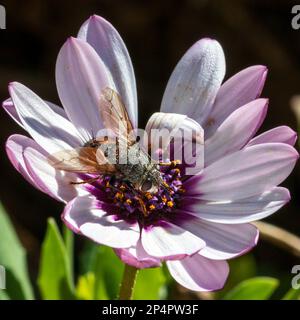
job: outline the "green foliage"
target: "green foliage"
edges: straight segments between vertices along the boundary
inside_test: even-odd
[[[38,278],[38,284],[42,298],[47,300],[50,299],[74,299],[74,286],[72,282],[71,262],[70,262],[66,247],[54,219],[50,218],[48,221],[48,225],[46,235],[42,247],[39,273]]]
[[[139,271],[136,282],[133,298],[137,300],[148,300],[165,299],[167,295],[166,278],[162,269],[163,268],[153,268],[149,269],[143,269]]]
[[[0,264],[6,268],[6,290],[0,290],[0,299],[34,299],[33,291],[30,282],[28,274],[26,257],[26,253],[17,236],[13,226],[3,208],[0,204]]]
[[[81,293],[82,283],[79,282],[86,281],[88,277],[90,283],[93,276],[94,279],[92,299],[116,299],[118,295],[119,287],[124,267],[111,248],[100,246],[89,241],[85,243],[85,247],[81,255],[80,263],[81,273],[83,274],[80,279],[77,286],[77,293],[78,297],[83,294]]]
[[[269,299],[279,284],[279,282],[277,279],[268,277],[257,277],[245,280],[240,283],[223,297],[223,299],[228,300],[265,300]]]
[[[77,286],[77,294],[78,298],[91,299],[116,299],[118,295],[120,284],[122,278],[124,266],[111,248],[97,245],[91,242],[87,242],[81,256],[80,263],[81,271],[83,275],[80,277]],[[144,269],[139,271],[136,282],[134,293],[134,299],[162,299],[166,297],[166,277],[161,267],[153,269]],[[88,287],[94,293],[90,296],[87,292]]]
[[[282,299],[285,300],[300,300],[300,289],[295,289],[291,288],[283,297]]]

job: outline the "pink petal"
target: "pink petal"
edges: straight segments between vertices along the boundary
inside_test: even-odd
[[[4,109],[15,122],[24,129],[25,129],[18,114],[14,105],[10,97],[9,99],[5,100],[2,104],[2,105]]]
[[[172,113],[167,113],[157,112],[152,115],[147,124],[145,130],[147,134],[146,145],[143,145],[147,151],[149,140],[151,143],[151,158],[155,160],[160,160],[158,156],[162,156],[162,161],[168,161],[172,158],[178,160],[182,163],[189,165],[193,165],[193,167],[186,170],[189,175],[195,174],[201,171],[204,165],[204,132],[200,125],[194,120],[184,115]],[[157,153],[158,148],[162,150],[162,154]]]
[[[279,126],[281,127],[277,127],[265,132],[254,138],[249,142],[247,146],[250,146],[265,143],[277,142],[289,144],[289,145],[294,146],[295,143],[297,139],[297,133],[290,128],[286,126]]]
[[[99,111],[99,103],[102,89],[106,87],[114,87],[109,78],[109,75],[104,64],[95,51],[89,44],[82,40],[71,38],[62,46],[57,59],[56,68],[56,80],[59,96],[66,112],[69,118],[83,136],[86,141],[90,140],[103,127]]]
[[[67,204],[63,213],[62,218],[69,228],[89,238],[97,243],[109,246],[115,248],[128,248],[136,245],[140,235],[139,231],[139,227],[137,224],[133,225],[121,220],[116,220],[113,215],[109,215],[109,206],[105,206],[105,204],[98,201],[94,197],[88,196],[84,196],[82,197],[77,197]]]
[[[42,190],[49,195],[59,201],[66,202],[70,201],[79,194],[87,194],[81,186],[76,186],[70,183],[78,181],[77,175],[70,173],[57,170],[48,163],[47,156],[45,153],[38,149],[31,147],[27,147],[24,151],[24,160],[27,170],[37,186]]]
[[[211,110],[214,100],[219,89],[225,73],[225,60],[222,48],[217,41],[205,38],[195,43],[184,55],[175,68],[167,85],[163,98],[161,108],[161,112],[184,114],[196,120],[201,124]]]
[[[167,222],[163,222],[162,226],[153,226],[147,229],[143,229],[141,237],[142,244],[145,250],[149,255],[166,260],[181,259],[187,255],[191,255],[197,252],[205,246],[204,241],[185,230],[171,223]]]
[[[276,187],[271,190],[251,197],[239,200],[223,202],[213,201],[204,201],[200,199],[192,198],[188,198],[188,197],[181,202],[181,206],[183,210],[202,219],[217,223],[232,224],[236,224],[250,222],[265,218],[276,212],[290,200],[290,196],[289,192],[286,188]]]
[[[41,187],[36,184],[34,180],[31,176],[26,167],[24,159],[23,154],[26,148],[29,147],[35,148],[41,152],[44,152],[42,148],[32,139],[25,136],[15,134],[9,137],[6,143],[6,151],[9,159],[16,170],[30,183],[41,191],[45,192]]]
[[[242,106],[259,97],[263,88],[267,74],[267,67],[258,65],[246,68],[235,75],[225,82],[221,87],[218,93],[213,107],[211,112],[203,125],[205,130],[205,134],[207,138],[211,136],[220,125],[233,111]]]
[[[47,152],[52,153],[59,151],[63,149],[68,149],[82,145],[82,141],[79,136],[77,131],[73,125],[64,117],[59,114],[52,109],[40,98],[33,92],[20,83],[15,82],[9,84],[9,91],[17,112],[17,114],[24,127],[30,134],[38,144],[42,146]]]
[[[134,127],[137,127],[137,116],[138,112],[137,107],[137,98],[135,77],[130,57],[126,47],[122,39],[116,29],[107,21],[101,17],[96,15],[93,15],[83,24],[78,34],[78,38],[88,42],[93,47],[104,63],[113,80],[116,88],[122,98],[124,103],[127,108],[130,117]]]
[[[249,197],[260,194],[271,189],[279,184],[286,179],[293,169],[298,158],[298,153],[294,148],[286,144],[278,143],[268,143],[249,147],[226,156],[204,169],[203,173],[199,176],[195,176],[191,178],[185,183],[186,195],[201,195],[201,199],[206,200],[225,200],[232,201]]]
[[[158,259],[147,254],[142,245],[140,240],[139,239],[136,246],[125,249],[115,249],[116,253],[123,262],[130,265],[140,269],[145,268],[160,267],[162,262]]]
[[[206,166],[223,157],[228,154],[241,149],[255,134],[261,125],[266,115],[268,102],[268,99],[257,99],[241,107],[233,112],[220,126],[211,138],[207,139],[205,145],[205,166]]]
[[[185,258],[184,260],[178,261],[167,261],[167,266],[173,278],[180,284],[190,290],[199,291],[213,291],[217,290],[222,289],[224,285],[229,273],[229,269],[228,265],[226,261],[217,261],[211,260],[201,256],[200,254],[193,255],[195,256]]]
[[[11,98],[8,98],[8,99],[4,101],[2,105],[4,109],[15,122],[24,129],[26,130],[23,125],[15,107],[13,103]],[[50,108],[61,116],[67,119],[66,113],[65,113],[64,109],[58,106],[53,103],[46,101],[44,102],[47,103]]]
[[[176,218],[171,222],[178,224],[182,228],[190,232],[204,241],[206,245],[199,253],[208,258],[216,260],[224,260],[233,258],[243,254],[253,248],[257,244],[258,238],[258,230],[250,224],[237,224],[233,225],[216,223],[207,221],[185,214],[181,220],[176,222]]]

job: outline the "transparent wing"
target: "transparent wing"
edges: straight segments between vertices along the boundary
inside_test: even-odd
[[[87,173],[108,174],[112,174],[116,172],[116,169],[114,165],[107,163],[105,156],[99,148],[89,147],[83,147],[70,150],[63,150],[55,153],[48,156],[48,161],[50,165],[59,170],[70,172]]]
[[[118,93],[112,89],[108,87],[102,90],[100,100],[100,113],[106,129],[110,129],[118,139],[128,142],[129,144],[135,142],[135,138],[133,135],[133,126],[131,122],[126,109]]]

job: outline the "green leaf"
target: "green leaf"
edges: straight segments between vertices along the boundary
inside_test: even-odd
[[[74,292],[74,286],[72,282],[71,265],[67,251],[61,235],[54,219],[50,218],[48,221],[48,225],[46,235],[42,247],[39,273],[38,278],[38,285],[43,299],[74,299],[75,295]]]
[[[96,299],[107,300],[108,298],[104,287],[104,283],[102,282],[103,285],[100,287],[96,287],[96,278],[94,273],[90,272],[88,272],[88,273],[79,277],[76,289],[76,295],[78,299],[85,300],[92,300]]]
[[[240,283],[223,297],[224,300],[267,300],[273,293],[280,283],[277,279],[268,277],[256,277],[244,281]]]
[[[28,274],[26,256],[25,251],[18,238],[13,226],[1,204],[0,205],[0,263],[6,270],[6,290],[0,290],[1,294],[0,299],[34,299],[33,290],[31,286]]]
[[[81,271],[85,274],[89,272],[94,273],[95,277],[94,299],[116,299],[118,295],[120,283],[122,277],[124,266],[123,264],[110,247],[100,246],[91,242],[87,242],[84,251],[82,252],[80,261]]]
[[[135,286],[133,298],[137,300],[148,300],[165,299],[167,294],[166,282],[166,278],[162,268],[153,268],[149,269],[144,269],[140,270],[137,276],[136,284]]]
[[[282,299],[285,300],[300,300],[300,289],[295,289],[291,288],[284,296]]]

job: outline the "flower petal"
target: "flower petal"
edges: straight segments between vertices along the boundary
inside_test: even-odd
[[[47,155],[43,153],[39,150],[31,147],[27,147],[24,152],[24,159],[26,167],[32,178],[39,187],[46,193],[59,201],[66,202],[71,200],[80,194],[87,194],[84,190],[80,185],[76,186],[70,183],[78,181],[78,178],[76,174],[74,174],[57,170],[49,164],[47,159]]]
[[[56,68],[56,80],[58,93],[65,110],[69,118],[82,135],[85,140],[87,141],[97,134],[98,131],[103,128],[99,110],[101,91],[106,87],[113,87],[112,81],[109,79],[109,75],[105,66],[93,48],[87,43],[81,39],[69,38],[60,51],[57,59]]]
[[[205,246],[204,241],[185,230],[169,222],[162,222],[162,225],[153,226],[142,230],[141,240],[143,246],[145,250],[149,255],[167,260],[181,259],[187,255],[191,255],[197,252]]]
[[[257,99],[241,107],[232,113],[220,126],[212,137],[205,141],[205,166],[212,163],[228,154],[240,149],[253,137],[261,125],[266,115],[268,102],[268,99]]]
[[[122,98],[134,127],[137,127],[137,116],[138,112],[137,107],[137,97],[135,77],[130,57],[126,47],[122,39],[116,29],[107,21],[101,17],[96,15],[93,15],[84,23],[79,31],[78,36],[81,39],[89,43],[96,51],[106,66],[108,72],[110,72],[116,88]]]
[[[82,197],[77,197],[67,204],[63,213],[62,218],[69,228],[76,232],[84,235],[97,243],[109,246],[115,248],[128,248],[136,245],[140,235],[139,230],[139,226],[136,224],[133,225],[121,220],[116,220],[113,215],[109,215],[111,207],[110,207],[90,196],[84,196]]]
[[[199,291],[213,291],[217,290],[222,289],[228,276],[229,272],[229,267],[226,261],[217,261],[211,260],[201,256],[200,254],[193,255],[195,256],[185,258],[184,260],[176,261],[167,261],[167,266],[173,278],[180,284],[190,290]]]
[[[24,129],[26,130],[22,123],[20,118],[14,105],[11,98],[9,98],[3,102],[2,105],[4,109],[15,122]],[[46,101],[44,102],[47,103],[50,108],[61,116],[67,119],[67,116],[63,108],[60,107],[53,103]]]
[[[202,39],[194,44],[184,55],[175,68],[167,85],[163,98],[161,108],[161,112],[184,114],[200,123],[204,120],[211,110],[214,100],[219,89],[225,73],[225,60],[222,48],[217,41],[210,39]]]
[[[181,203],[181,206],[183,210],[202,219],[217,223],[230,224],[234,224],[250,222],[265,218],[279,210],[283,206],[290,200],[290,195],[288,189],[280,187],[276,187],[271,190],[255,196],[244,199],[224,202],[212,201],[204,201],[200,199],[186,197]]]
[[[226,156],[204,169],[203,173],[199,176],[195,176],[186,181],[184,186],[187,191],[185,195],[201,195],[201,199],[206,200],[225,200],[232,201],[257,195],[269,190],[278,185],[291,173],[299,156],[296,150],[289,145],[281,143],[267,143],[248,147]]]
[[[20,135],[16,134],[9,137],[6,143],[6,151],[9,159],[14,167],[27,181],[40,190],[44,192],[35,182],[28,171],[26,167],[23,155],[26,148],[29,147],[35,148],[41,152],[45,152],[33,139]]]
[[[256,245],[258,240],[258,231],[252,224],[237,224],[233,225],[216,223],[203,220],[194,216],[192,216],[184,212],[178,212],[177,217],[171,220],[174,224],[178,224],[182,228],[190,232],[204,241],[207,245],[198,253],[208,258],[218,260],[224,260],[236,257],[248,251]]]
[[[147,254],[142,245],[140,239],[135,247],[131,247],[127,249],[115,249],[116,253],[123,262],[130,265],[140,269],[145,268],[160,267],[162,262],[158,259]]]
[[[286,126],[281,126],[272,129],[261,134],[252,139],[247,145],[248,146],[256,145],[258,144],[276,142],[290,144],[288,145],[294,146],[297,139],[297,133],[290,128]]]
[[[43,147],[48,153],[53,153],[63,149],[68,149],[82,145],[82,141],[80,138],[76,129],[67,119],[60,115],[48,106],[45,102],[29,89],[20,83],[14,82],[9,85],[9,91],[17,112],[17,114],[24,127],[39,145]]]
[[[239,72],[229,79],[223,84],[218,92],[217,96],[210,114],[203,125],[205,131],[205,135],[207,138],[211,136],[220,125],[233,111],[242,106],[259,97],[263,88],[267,74],[267,68],[264,66],[258,65],[249,67]]]
[[[204,132],[198,122],[184,115],[172,113],[167,113],[157,112],[152,115],[147,124],[145,130],[147,138],[144,142],[144,146],[147,151],[149,143],[151,144],[151,158],[158,161],[167,162],[171,159],[176,159],[186,166],[185,169],[185,173],[190,175],[199,173],[203,169],[204,163]],[[157,152],[159,150],[162,152]]]

